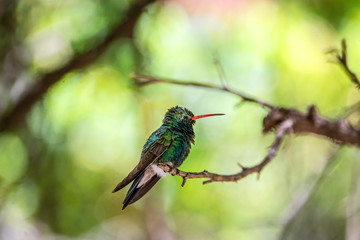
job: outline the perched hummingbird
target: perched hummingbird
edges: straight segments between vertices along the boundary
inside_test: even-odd
[[[153,132],[146,142],[143,148],[139,163],[114,189],[113,193],[118,191],[133,181],[133,182],[123,202],[123,210],[130,204],[134,203],[142,197],[157,183],[160,178],[165,176],[167,173],[157,166],[157,163],[167,164],[173,167],[178,167],[181,165],[188,155],[191,147],[191,143],[194,144],[195,135],[193,130],[193,126],[196,120],[202,118],[221,115],[225,114],[208,114],[195,116],[189,109],[177,106],[168,110],[163,120],[163,123],[160,128]]]

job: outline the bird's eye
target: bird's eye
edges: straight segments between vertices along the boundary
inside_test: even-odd
[[[186,115],[184,115],[183,118],[185,120],[189,120],[189,117]]]

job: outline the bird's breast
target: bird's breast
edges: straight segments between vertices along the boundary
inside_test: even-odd
[[[185,137],[180,136],[176,136],[173,140],[169,147],[162,156],[162,157],[159,162],[166,163],[173,163],[175,168],[181,165],[188,155],[190,151],[191,145],[190,140]]]

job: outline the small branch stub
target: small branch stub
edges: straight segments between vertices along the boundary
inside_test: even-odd
[[[341,50],[334,48],[326,52],[336,57],[335,58],[335,63],[339,64],[348,76],[352,82],[356,85],[356,87],[360,89],[360,83],[359,79],[356,74],[352,71],[350,69],[348,65],[347,48],[346,40],[344,38],[341,43]]]

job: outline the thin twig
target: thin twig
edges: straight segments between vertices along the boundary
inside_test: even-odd
[[[339,64],[343,69],[346,73],[352,82],[360,89],[360,82],[356,74],[352,71],[350,69],[348,65],[347,56],[347,46],[346,41],[344,38],[341,43],[341,50],[337,49],[332,49],[326,52],[330,54],[331,54],[335,57],[336,61],[334,61],[334,62]]]
[[[185,172],[178,169],[165,164],[158,164],[163,170],[173,175],[179,176],[183,178],[182,186],[184,186],[187,180],[188,179],[199,178],[203,178],[208,179],[203,182],[203,184],[206,184],[214,182],[236,182],[246,177],[251,174],[256,173],[260,174],[263,169],[276,155],[278,151],[282,141],[285,135],[291,130],[294,123],[290,118],[280,124],[278,128],[276,133],[276,137],[268,152],[268,153],[261,163],[255,166],[247,168],[240,165],[238,165],[242,168],[241,172],[231,175],[225,175],[213,173],[209,172],[205,170],[202,172]]]
[[[224,70],[219,60],[217,59],[219,58],[214,58],[214,63],[218,73],[220,79],[223,87],[228,89],[229,87],[225,74]]]
[[[191,86],[210,89],[227,92],[235,95],[241,98],[243,101],[256,103],[263,106],[269,108],[267,109],[272,109],[276,108],[272,105],[263,101],[258,100],[247,96],[245,94],[241,93],[238,91],[228,88],[225,86],[222,87],[214,85],[209,84],[190,81],[186,81],[170,79],[166,78],[159,78],[141,74],[137,74],[133,73],[131,77],[139,87],[154,83],[163,83],[170,84],[187,86]]]
[[[345,119],[352,115],[353,114],[357,112],[359,112],[360,108],[360,101],[357,102],[350,106],[345,109],[345,111],[339,115],[339,118]]]

